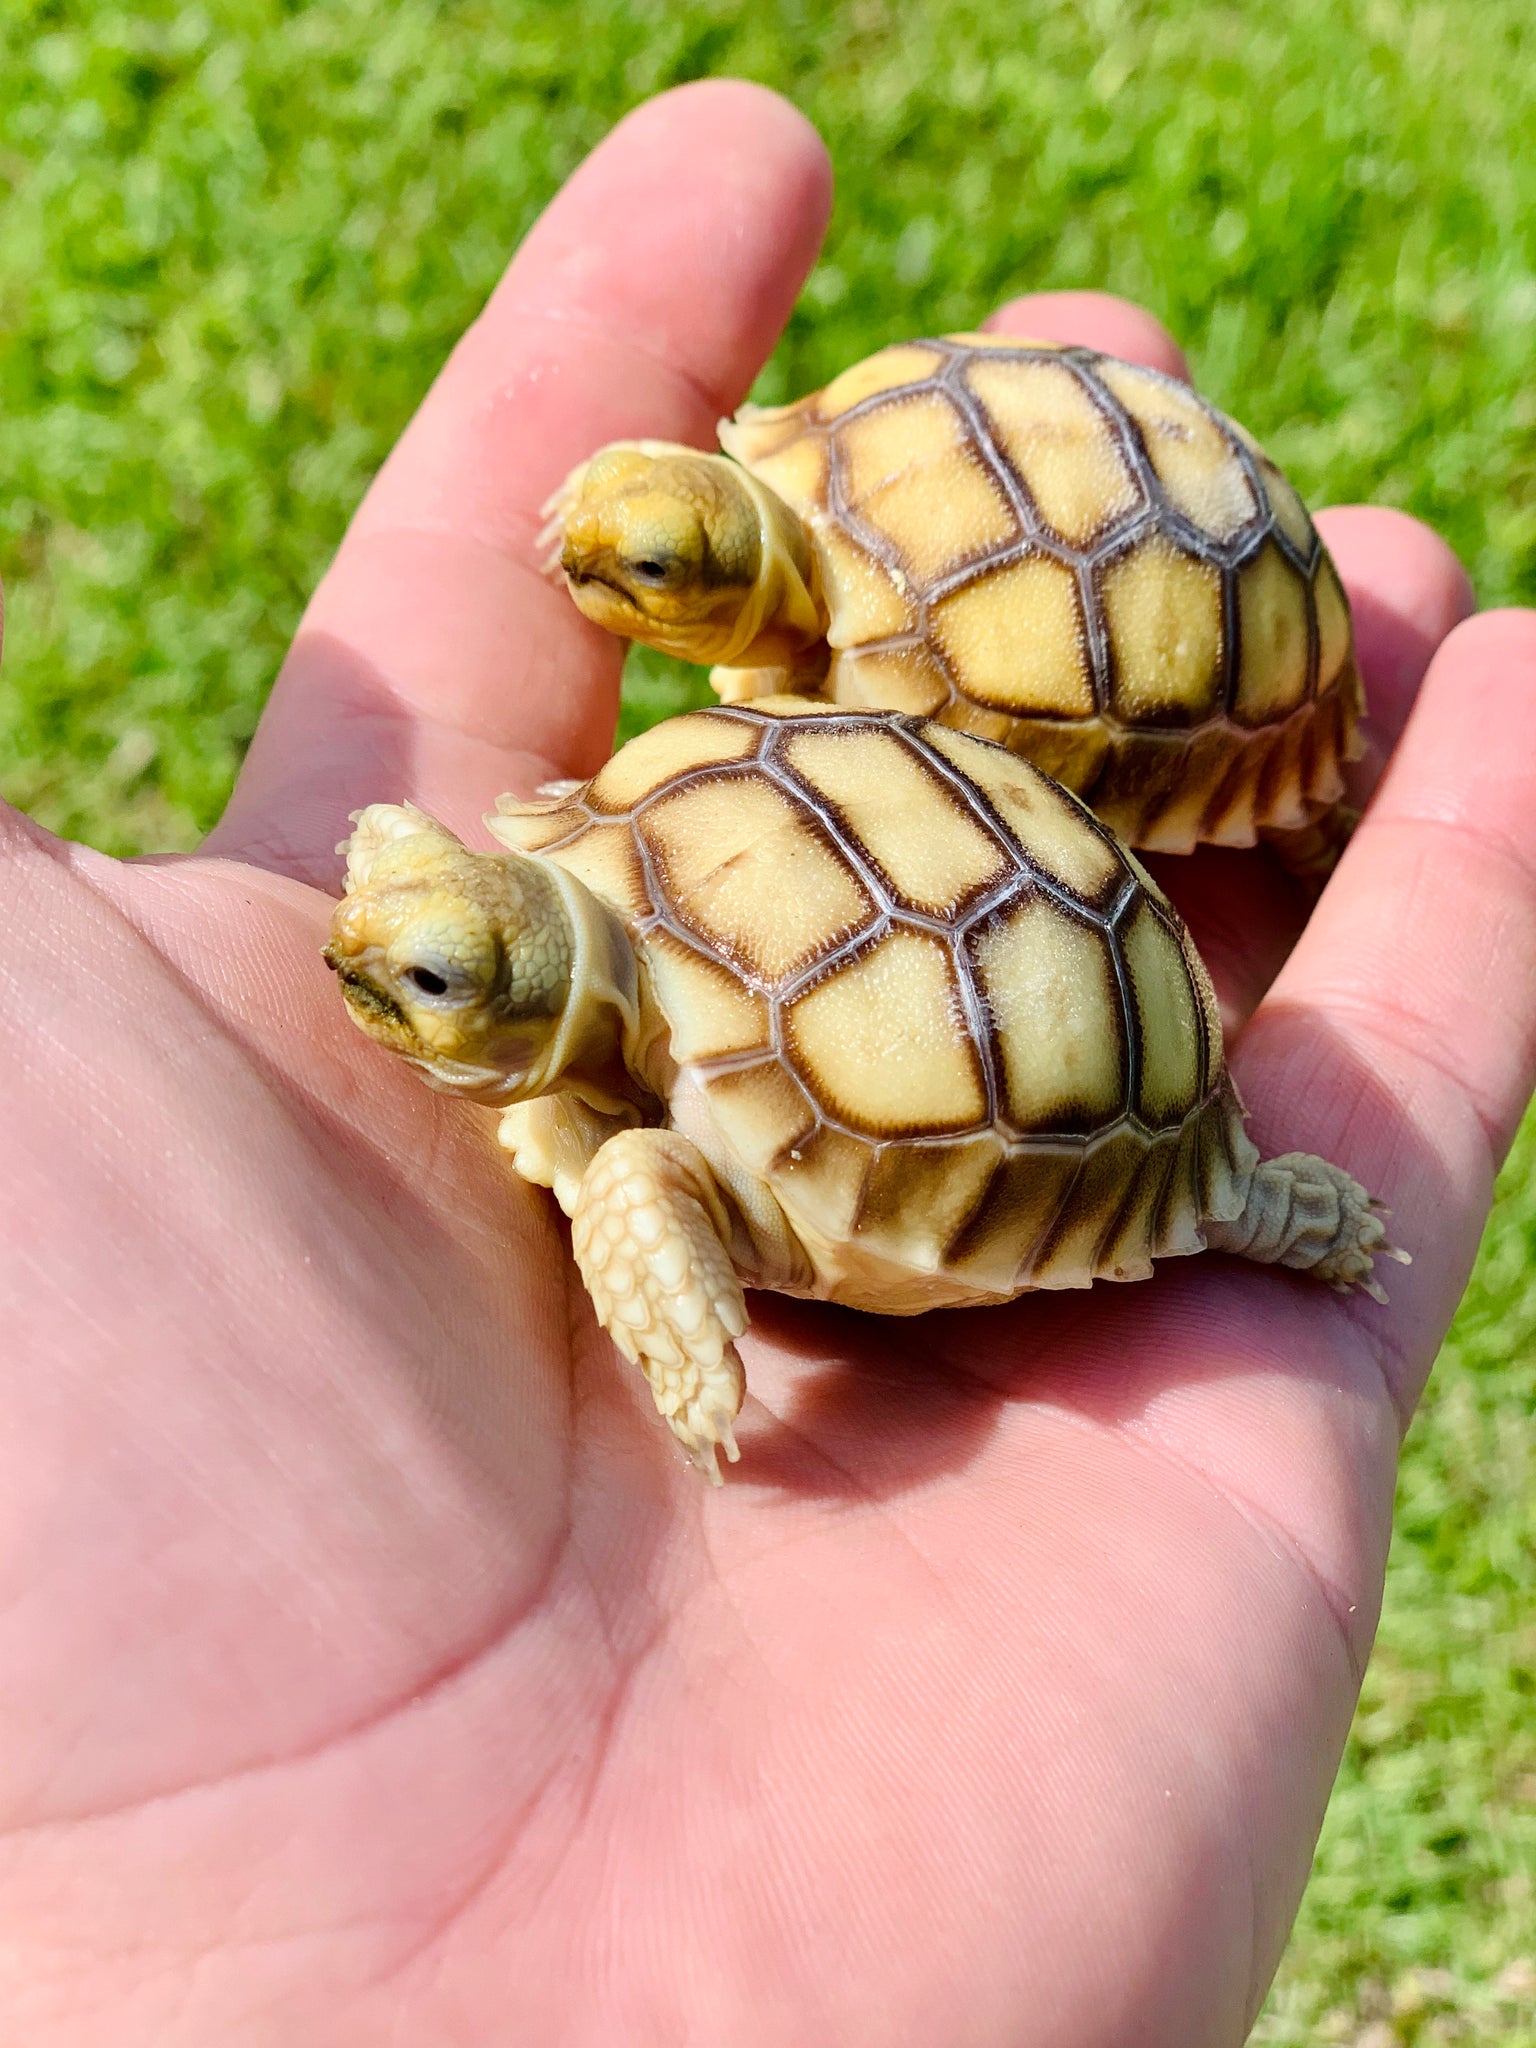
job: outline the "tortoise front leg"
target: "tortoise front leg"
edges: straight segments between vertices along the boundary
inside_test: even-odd
[[[719,1485],[717,1446],[734,1462],[739,1457],[732,1426],[744,1398],[745,1380],[734,1342],[748,1327],[743,1291],[727,1248],[728,1221],[711,1171],[698,1147],[677,1131],[646,1128],[621,1131],[602,1145],[583,1176],[572,1213],[572,1249],[600,1322],[621,1352],[646,1372],[656,1405],[702,1475]]]
[[[1201,1226],[1208,1248],[1310,1272],[1341,1293],[1357,1286],[1383,1304],[1388,1298],[1371,1270],[1375,1256],[1411,1264],[1408,1254],[1386,1242],[1381,1206],[1344,1170],[1311,1155],[1295,1153],[1260,1161],[1247,1176],[1235,1176],[1247,1197],[1242,1211],[1229,1222],[1206,1217]]]
[[[808,649],[788,665],[736,667],[717,665],[710,670],[709,684],[723,704],[732,704],[782,696],[798,696],[817,701],[832,701],[829,686],[831,651],[825,640]]]

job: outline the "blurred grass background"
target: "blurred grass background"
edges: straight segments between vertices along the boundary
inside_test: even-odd
[[[0,15],[0,563],[10,601],[0,705],[0,789],[47,823],[120,853],[189,845],[217,813],[293,625],[368,478],[539,206],[615,118],[645,94],[701,73],[744,73],[783,89],[820,123],[836,158],[840,195],[829,243],[758,396],[789,397],[891,337],[973,325],[997,299],[1029,286],[1101,285],[1145,300],[1185,341],[1203,388],[1262,436],[1314,503],[1366,497],[1411,508],[1449,534],[1489,602],[1536,600],[1536,41],[1529,0],[1292,0],[1290,7],[1126,0],[670,0],[239,0],[120,9],[97,0],[8,0]],[[1385,1619],[1301,1923],[1255,2041],[1413,2048],[1455,2042],[1536,2045],[1536,1134],[1529,1129],[1507,1171],[1481,1263],[1405,1460]],[[630,668],[627,725],[676,709],[690,685],[656,661]]]

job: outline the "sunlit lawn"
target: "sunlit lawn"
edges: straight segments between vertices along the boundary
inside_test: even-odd
[[[831,239],[762,390],[788,396],[892,336],[973,325],[994,301],[1028,285],[1102,285],[1141,297],[1185,340],[1203,385],[1270,443],[1315,503],[1364,496],[1412,508],[1449,533],[1489,601],[1536,600],[1536,50],[1529,0],[1295,0],[1288,8],[1047,0],[1035,4],[661,5],[235,0],[209,7],[11,0],[0,13],[0,561],[9,599],[0,713],[0,788],[50,824],[120,852],[190,844],[217,812],[289,632],[368,477],[535,211],[590,144],[639,96],[699,72],[746,72],[787,90],[823,127],[837,160],[840,199]],[[1536,2044],[1536,1159],[1529,1140],[1509,1171],[1482,1263],[1405,1462],[1386,1618],[1300,1927],[1258,2041]],[[675,708],[686,684],[656,663],[630,679],[629,723]]]

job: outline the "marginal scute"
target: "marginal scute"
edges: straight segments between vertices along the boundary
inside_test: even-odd
[[[734,459],[755,470],[760,462],[797,443],[809,433],[820,433],[815,421],[816,401],[812,398],[780,406],[762,407],[747,403],[734,416],[720,421],[717,430],[721,448]]]
[[[1229,1222],[1241,1213],[1245,1198],[1243,1180],[1258,1163],[1259,1153],[1244,1129],[1240,1099],[1229,1075],[1224,1077],[1218,1096],[1207,1104],[1196,1121],[1196,1208],[1203,1217]]]
[[[1197,1116],[1186,1121],[1175,1138],[1158,1142],[1170,1145],[1173,1155],[1152,1220],[1152,1252],[1153,1258],[1194,1254],[1205,1247],[1199,1227],[1199,1164],[1200,1126],[1221,1106],[1208,1104]]]
[[[1201,1015],[1204,1044],[1200,1086],[1202,1090],[1209,1084],[1210,1078],[1220,1070],[1223,1060],[1223,1031],[1219,1005],[1214,985],[1203,961],[1186,933],[1183,944],[1184,957]]]
[[[525,804],[509,797],[500,797],[495,811],[485,816],[486,827],[500,843],[515,851],[538,852],[555,845],[578,831],[588,822],[585,811],[563,803]]]
[[[952,685],[930,649],[921,642],[900,647],[844,650],[834,654],[830,679],[840,705],[852,708],[863,707],[929,716],[953,699]]]
[[[999,1165],[970,1219],[951,1243],[949,1264],[983,1289],[1004,1293],[1028,1279],[1033,1247],[1051,1228],[1070,1198],[1084,1158],[1081,1148],[1020,1147],[1011,1150]]]
[[[803,517],[811,516],[826,500],[829,464],[829,448],[824,436],[806,432],[790,440],[781,448],[753,459],[748,466],[773,491]]]
[[[755,1065],[708,1074],[702,1078],[703,1093],[718,1129],[749,1172],[765,1176],[782,1159],[809,1140],[818,1125],[815,1109],[792,1076],[776,1058]]]
[[[594,811],[624,815],[662,783],[692,769],[742,760],[755,752],[760,735],[750,724],[699,713],[687,713],[660,722],[630,741],[608,761],[589,785],[587,798]]]
[[[988,832],[948,783],[896,732],[858,726],[841,730],[810,729],[785,741],[781,755],[839,815],[855,842],[882,873],[894,894],[905,904],[930,914],[947,915],[987,886],[1001,880],[1013,865],[997,838]]]
[[[784,1010],[785,1041],[796,1067],[813,1094],[841,1124],[880,1137],[965,1130],[979,1124],[986,1116],[986,1097],[977,1050],[956,984],[948,946],[925,933],[898,928],[810,987]]]
[[[947,726],[933,725],[924,727],[921,738],[979,787],[1007,828],[1016,836],[1029,860],[1049,877],[1095,908],[1104,907],[1124,880],[1124,870],[1115,850],[1079,807],[1026,760]]]
[[[1188,852],[1201,835],[1212,790],[1223,784],[1233,762],[1248,744],[1245,736],[1222,720],[1193,730],[1184,746],[1170,745],[1165,735],[1150,729],[1119,730],[1109,759],[1084,795],[1095,811],[1118,836],[1153,851]]]
[[[876,1150],[871,1141],[823,1123],[779,1156],[774,1178],[775,1190],[796,1224],[819,1231],[831,1242],[845,1241],[855,1232],[865,1183]]]
[[[1138,1017],[1141,1050],[1138,1113],[1150,1130],[1178,1124],[1196,1104],[1200,1082],[1201,1030],[1182,945],[1146,899],[1121,923],[1120,936]]]
[[[1066,913],[1046,897],[1033,897],[986,921],[973,942],[978,979],[985,995],[1001,1057],[1008,1119],[1017,1131],[1090,1133],[1115,1120],[1126,1108],[1125,1022],[1107,936]]]
[[[1237,685],[1232,710],[1237,722],[1250,726],[1270,724],[1286,717],[1306,699],[1309,679],[1310,643],[1307,590],[1304,582],[1271,538],[1264,543],[1258,554],[1238,572],[1239,653]]]
[[[651,906],[642,866],[629,824],[621,821],[596,825],[564,845],[551,848],[545,856],[572,874],[631,925],[646,915]]]
[[[827,639],[834,650],[913,631],[917,624],[917,606],[911,595],[891,575],[888,569],[835,523],[822,521],[814,529],[830,611]]]
[[[1259,463],[1260,474],[1276,525],[1293,547],[1303,562],[1310,560],[1315,538],[1313,524],[1300,496],[1277,466],[1266,457],[1261,456]]]
[[[1212,412],[1188,388],[1149,370],[1103,359],[1095,366],[1099,377],[1137,422],[1154,468],[1170,502],[1198,528],[1218,542],[1227,542],[1259,518],[1259,508],[1249,481]]]
[[[767,1001],[726,967],[699,954],[668,932],[660,931],[651,935],[643,957],[657,1005],[670,1026],[672,1057],[680,1064],[708,1060],[770,1046],[771,1026]]]
[[[1212,715],[1218,705],[1223,657],[1221,578],[1214,566],[1184,552],[1162,535],[1154,535],[1113,561],[1102,573],[1101,588],[1113,663],[1112,709],[1124,723],[1196,723]]]
[[[1318,692],[1323,693],[1336,681],[1348,657],[1351,641],[1349,614],[1346,601],[1332,559],[1325,550],[1318,561],[1314,584],[1319,639]]]
[[[887,391],[923,382],[941,366],[942,358],[934,349],[902,343],[884,350],[843,372],[821,391],[818,409],[822,419],[831,421],[857,404]]]
[[[1111,745],[1111,733],[1102,717],[1071,721],[1024,717],[1013,722],[1009,730],[1000,736],[1002,744],[1075,793],[1092,789]]]
[[[941,392],[926,392],[914,398],[894,399],[857,416],[838,429],[846,499],[860,522],[886,539],[904,572],[922,588],[1012,538],[1018,529],[1011,506],[975,450],[961,414]]]
[[[1129,1133],[1109,1142],[1123,1148],[1110,1171],[1125,1174],[1126,1185],[1118,1205],[1113,1206],[1113,1191],[1106,1189],[1109,1218],[1099,1235],[1093,1254],[1095,1276],[1127,1282],[1149,1278],[1161,1230],[1162,1211],[1169,1178],[1177,1163],[1177,1127],[1152,1144],[1141,1144]],[[1086,1193],[1093,1195],[1092,1161],[1085,1172]]]
[[[987,572],[931,605],[931,628],[966,696],[986,706],[1016,713],[1049,713],[1068,718],[1092,715],[1095,703],[1075,572],[1066,564],[1042,554]]]
[[[1256,843],[1255,821],[1260,815],[1260,792],[1275,737],[1273,729],[1261,727],[1251,734],[1248,743],[1233,750],[1226,773],[1210,786],[1201,819],[1200,837],[1214,844],[1232,847],[1249,847]],[[1155,850],[1167,851],[1173,849],[1154,841]]]
[[[1054,1227],[1036,1248],[1030,1276],[1032,1285],[1042,1288],[1083,1287],[1094,1277],[1133,1279],[1148,1277],[1152,1215],[1137,1199],[1140,1173],[1146,1158],[1146,1142],[1133,1132],[1110,1133],[1087,1148],[1070,1201],[1058,1211]]]
[[[640,829],[663,875],[668,903],[679,921],[747,973],[769,984],[781,980],[863,925],[875,908],[846,861],[808,812],[760,773],[707,776],[660,797],[643,812]]]
[[[968,1224],[1005,1153],[1002,1141],[991,1133],[981,1137],[928,1145],[889,1145],[878,1150],[868,1174],[855,1229],[862,1235],[882,1240],[922,1270],[938,1270],[949,1246]]]
[[[1315,720],[1305,707],[1287,719],[1267,729],[1268,750],[1257,793],[1258,804],[1269,823],[1280,829],[1297,829],[1312,823],[1312,810],[1305,793],[1306,753]]]
[[[1070,369],[1054,362],[981,358],[968,365],[965,381],[982,405],[996,443],[1024,481],[1045,524],[1070,546],[1081,547],[1142,502],[1142,492],[1116,441],[1106,417]]]

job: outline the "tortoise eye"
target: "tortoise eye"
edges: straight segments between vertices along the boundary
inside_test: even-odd
[[[447,992],[448,983],[443,976],[426,967],[416,966],[404,970],[401,978],[421,993],[430,996],[441,996]]]
[[[666,582],[668,574],[668,565],[653,559],[646,559],[630,565],[632,573],[638,580],[650,585],[658,586]]]

